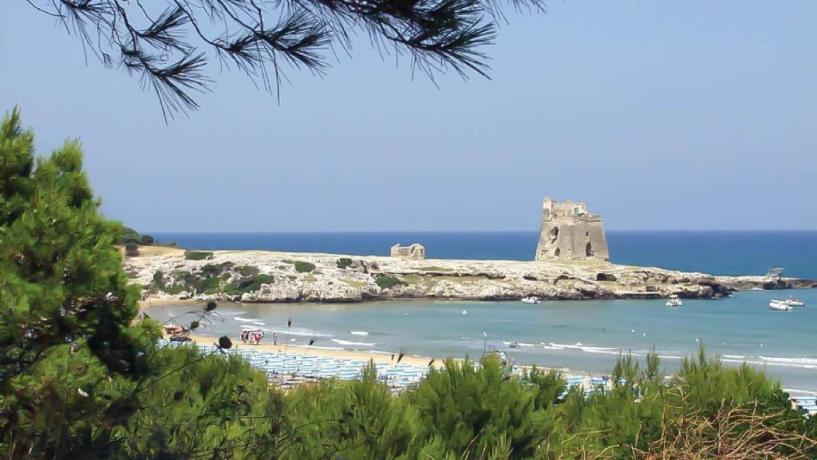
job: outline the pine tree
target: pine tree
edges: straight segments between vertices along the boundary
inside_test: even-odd
[[[104,433],[105,417],[122,417],[124,413],[106,413],[117,401],[118,393],[128,386],[127,381],[146,372],[144,349],[155,337],[155,328],[130,326],[136,314],[137,288],[128,286],[120,255],[114,244],[122,227],[103,218],[98,211],[100,201],[94,198],[82,168],[80,143],[70,140],[48,157],[36,158],[34,152],[34,135],[20,127],[20,112],[16,109],[3,119],[0,132],[0,447],[11,452],[8,456],[70,454],[72,449],[99,449],[96,444]]]

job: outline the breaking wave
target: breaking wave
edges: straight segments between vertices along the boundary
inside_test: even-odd
[[[376,345],[375,343],[361,342],[350,341],[338,339],[331,339],[331,341],[341,345],[352,346],[372,346]]]

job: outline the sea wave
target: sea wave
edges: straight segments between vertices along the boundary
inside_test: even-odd
[[[323,333],[313,330],[305,328],[295,328],[297,327],[283,329],[279,328],[262,328],[261,329],[266,332],[272,333],[276,333],[280,335],[298,336],[309,337],[331,337],[330,334]]]
[[[373,346],[377,344],[375,343],[361,342],[350,341],[339,339],[331,339],[331,341],[341,345],[352,346]]]
[[[353,331],[355,330],[351,331],[350,332],[351,335],[360,336],[368,336],[370,332],[366,331]]]
[[[579,342],[572,344],[562,344],[550,342],[542,343],[542,345],[545,349],[554,350],[578,350],[590,353],[607,354],[617,355],[623,351],[619,348],[596,346],[586,346]]]
[[[240,316],[236,316],[234,319],[241,322],[259,322],[260,320],[256,318],[245,318]]]

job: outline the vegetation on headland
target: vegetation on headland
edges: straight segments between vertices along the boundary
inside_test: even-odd
[[[184,252],[185,259],[190,260],[198,261],[199,260],[204,260],[209,259],[213,257],[213,253],[205,251],[197,251],[189,250]]]
[[[416,387],[394,397],[369,366],[360,382],[329,381],[284,392],[269,384],[265,375],[237,356],[227,353],[232,344],[227,337],[218,338],[209,354],[192,347],[159,347],[159,324],[147,317],[137,318],[138,287],[128,285],[117,243],[123,227],[102,217],[81,167],[81,151],[77,142],[68,142],[49,157],[35,160],[33,133],[21,130],[16,110],[0,125],[0,453],[5,458],[280,458],[284,459],[455,458],[680,458],[696,456],[710,458],[817,458],[817,420],[792,407],[786,392],[752,367],[726,368],[703,354],[684,362],[679,374],[665,380],[656,355],[652,353],[643,368],[625,355],[612,371],[613,388],[586,396],[576,389],[564,394],[565,384],[557,373],[532,370],[521,377],[510,376],[495,357],[485,357],[478,367],[449,360],[442,369],[430,369],[427,378]],[[205,289],[235,271],[256,283],[263,274],[227,263],[208,263],[197,273],[176,274]],[[187,324],[193,330],[206,323],[217,306],[209,301]],[[155,273],[153,283],[166,285],[167,274]]]
[[[397,286],[402,285],[406,285],[406,282],[392,275],[380,274],[375,275],[375,283],[382,289],[388,289]]]

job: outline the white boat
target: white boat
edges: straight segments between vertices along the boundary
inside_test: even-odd
[[[793,307],[787,304],[785,300],[780,300],[772,299],[769,303],[769,308],[773,310],[782,311],[788,311],[792,309]]]
[[[521,298],[521,302],[529,304],[538,304],[540,303],[540,299],[536,296],[529,296]]]
[[[666,302],[666,306],[671,307],[679,307],[683,305],[683,303],[677,294],[673,294],[671,296],[670,294],[668,301]]]
[[[805,306],[805,302],[803,300],[799,299],[789,296],[783,301],[788,305],[794,307],[803,307]]]

